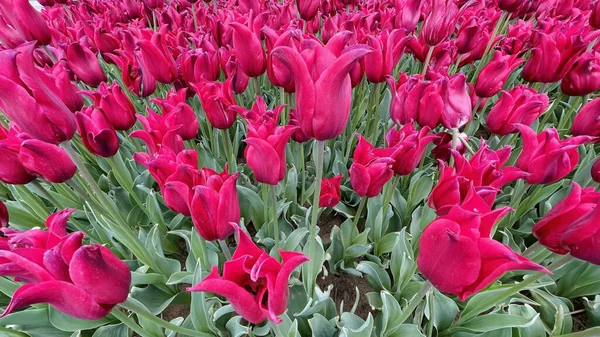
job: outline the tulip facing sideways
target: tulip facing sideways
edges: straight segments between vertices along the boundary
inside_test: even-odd
[[[517,132],[516,124],[531,125],[545,111],[549,103],[549,97],[545,94],[538,94],[535,89],[529,88],[523,85],[519,85],[509,91],[503,91],[500,97],[488,114],[486,121],[486,125],[489,131],[495,134],[504,135]]]
[[[375,197],[380,193],[384,186],[392,177],[394,173],[393,169],[394,159],[387,157],[379,156],[374,150],[373,145],[368,142],[362,135],[358,135],[359,141],[354,153],[353,162],[349,171],[351,184],[356,193],[360,196]]]
[[[238,246],[230,261],[224,263],[222,277],[217,266],[212,266],[212,271],[206,278],[196,285],[187,289],[187,291],[196,291],[211,292],[225,297],[231,304],[234,310],[250,323],[259,324],[266,318],[277,324],[282,321],[278,316],[284,313],[287,308],[289,293],[288,281],[292,272],[303,263],[309,261],[308,257],[301,253],[279,250],[283,262],[278,261],[256,246],[245,232],[235,225],[238,235]]]
[[[343,175],[337,175],[331,178],[323,178],[321,184],[321,189],[319,201],[319,207],[325,207],[332,208],[339,204],[341,196],[341,188],[340,183],[343,178]]]
[[[572,127],[571,131],[574,136],[581,136],[583,135],[596,137],[600,136],[600,98],[597,98],[584,105],[574,118]]]

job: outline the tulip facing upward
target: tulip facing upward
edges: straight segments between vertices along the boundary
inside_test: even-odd
[[[218,82],[202,81],[196,84],[191,84],[192,87],[198,95],[203,109],[207,118],[213,127],[220,129],[228,129],[234,124],[237,113],[234,108],[237,105],[232,91],[232,84],[233,78],[229,77],[224,83]]]
[[[459,12],[457,7],[453,0],[431,0],[431,11],[428,17],[424,21],[421,34],[423,34],[425,42],[430,46],[436,46],[448,39],[455,31]]]
[[[272,51],[272,55],[281,61],[283,65],[290,69],[295,82],[296,94],[296,111],[299,123],[305,135],[322,141],[334,138],[340,135],[346,126],[350,112],[352,95],[350,78],[349,74],[355,64],[364,56],[373,51],[368,47],[361,44],[347,49],[343,54],[336,58],[332,52],[322,46],[316,46],[314,50],[307,51],[314,55],[313,62],[309,62],[301,56],[299,52],[289,47],[277,47]]]
[[[102,83],[97,91],[90,91],[85,93],[93,99],[95,105],[100,108],[109,123],[113,126],[115,130],[126,131],[130,129],[136,122],[134,106],[118,84],[108,85],[106,83]]]
[[[430,130],[427,126],[420,130],[416,130],[413,123],[406,125],[399,130],[395,128],[391,128],[386,136],[386,149],[375,149],[374,152],[382,157],[388,157],[394,159],[392,168],[395,174],[402,176],[410,174],[415,170],[425,151],[429,143],[433,141],[437,136],[428,134]]]
[[[499,99],[488,114],[486,121],[486,125],[489,131],[495,134],[504,135],[517,132],[516,124],[530,125],[545,111],[549,103],[549,97],[545,94],[538,94],[533,88],[529,88],[523,85],[519,85],[508,91],[503,91]]]
[[[259,38],[250,28],[238,22],[234,22],[229,25],[233,28],[233,46],[236,53],[236,57],[243,72],[249,77],[258,77],[264,73],[267,65],[265,53]]]
[[[367,44],[374,49],[373,53],[368,54],[363,58],[366,65],[365,70],[366,76],[369,81],[373,83],[381,83],[386,81],[386,76],[391,75],[392,71],[399,61],[407,43],[412,37],[405,36],[400,30],[396,29],[391,31],[385,31],[379,35],[375,35],[371,34],[367,35]]]

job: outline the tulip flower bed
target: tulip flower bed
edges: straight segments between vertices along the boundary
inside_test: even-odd
[[[40,13],[26,0],[2,0],[0,8],[0,337],[308,336],[489,337],[600,336],[600,160],[600,96],[600,1],[590,0],[295,0],[198,1],[194,0],[43,0]]]

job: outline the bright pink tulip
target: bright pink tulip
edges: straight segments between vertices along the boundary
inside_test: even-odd
[[[56,94],[64,104],[68,107],[71,112],[75,112],[80,111],[84,104],[84,100],[79,88],[71,81],[68,64],[63,59],[54,65],[50,76],[54,79],[55,87],[61,89]]]
[[[206,278],[196,285],[187,289],[187,291],[196,291],[211,292],[223,296],[231,303],[234,310],[246,320],[255,324],[261,323],[266,318],[277,324],[282,321],[278,316],[284,314],[287,308],[289,293],[289,287],[288,282],[291,274],[299,265],[310,260],[304,254],[279,250],[283,262],[278,261],[262,249],[258,248],[252,241],[250,237],[235,225],[238,235],[238,246],[230,261],[225,262],[222,276],[219,275],[219,268],[214,266],[211,273]]]
[[[594,163],[591,168],[591,176],[592,178],[595,182],[600,183],[600,159],[596,159]]]
[[[296,0],[296,4],[301,18],[306,21],[309,21],[313,19],[317,14],[321,1],[311,0]]]
[[[89,96],[93,99],[96,106],[99,107],[108,121],[116,130],[125,131],[130,129],[136,122],[134,106],[118,84],[114,84],[109,86],[105,83],[102,83],[97,91],[90,91],[85,94]]]
[[[195,138],[198,133],[199,125],[197,118],[192,108],[186,102],[187,89],[185,88],[176,92],[172,91],[169,92],[166,99],[158,98],[151,100],[161,108],[162,116],[164,119],[164,125],[169,129],[174,130],[184,140],[189,140]]]
[[[518,12],[521,8],[525,6],[530,6],[531,1],[533,0],[498,0],[497,4],[499,8],[510,13]]]
[[[417,131],[413,124],[407,124],[399,130],[395,128],[391,128],[386,136],[386,149],[374,149],[376,154],[382,157],[388,157],[394,159],[392,168],[395,174],[403,176],[412,173],[418,165],[429,143],[435,139],[436,135],[428,135],[430,129],[425,127]]]
[[[7,132],[4,128],[0,126],[0,156],[2,159],[0,162],[0,181],[7,184],[26,184],[34,180],[36,178],[29,173],[19,160],[19,152],[21,147],[22,139],[19,138],[17,133],[13,127]]]
[[[101,83],[106,81],[106,77],[103,72],[99,62],[95,54],[88,48],[75,41],[66,48],[66,57],[70,68],[80,80],[89,85],[95,87]]]
[[[518,132],[516,126],[518,124],[530,125],[548,108],[549,99],[546,94],[538,94],[535,89],[529,88],[523,85],[519,85],[508,91],[503,91],[499,99],[488,114],[486,121],[486,125],[489,131],[495,134],[504,135]]]
[[[156,89],[157,85],[157,81],[146,65],[140,51],[128,53],[118,50],[117,49],[118,55],[110,54],[104,55],[112,62],[116,64],[121,71],[122,80],[129,90],[138,96],[143,97],[150,96]]]
[[[392,71],[399,61],[407,43],[413,37],[405,36],[402,31],[397,29],[390,31],[385,31],[378,35],[371,34],[367,35],[367,45],[373,48],[374,52],[368,54],[363,58],[366,65],[365,70],[366,76],[369,81],[373,83],[380,83],[385,82],[387,76],[391,75]]]
[[[237,22],[234,22],[229,25],[233,28],[233,46],[236,53],[236,57],[243,72],[249,77],[258,77],[264,73],[267,65],[265,53],[260,40],[258,36],[247,26]]]
[[[343,178],[343,175],[338,175],[331,178],[323,178],[321,184],[321,189],[319,201],[319,207],[333,208],[340,202],[341,196],[341,188],[340,183]]]
[[[166,46],[164,41],[167,27],[165,24],[161,29],[152,36],[152,40],[148,40],[140,39],[137,43],[143,63],[147,68],[150,73],[159,83],[170,84],[176,80],[178,74],[175,62],[172,55]]]
[[[498,93],[501,90],[509,76],[524,60],[515,56],[517,55],[503,55],[500,51],[496,51],[491,61],[483,67],[477,79],[475,86],[475,93],[480,97],[491,97]]]
[[[249,83],[249,78],[241,69],[239,63],[236,58],[235,55],[225,48],[221,48],[219,51],[219,55],[221,66],[221,68],[228,79],[231,78],[232,80],[232,86],[233,92],[237,94],[241,94],[245,92]]]
[[[524,125],[519,124],[516,126],[523,138],[523,150],[516,164],[517,167],[530,174],[524,179],[531,184],[548,184],[553,183],[567,176],[575,167],[579,160],[578,146],[594,139],[593,137],[585,136],[578,136],[564,140],[560,140],[556,129],[547,129],[538,135],[530,128]]]
[[[281,46],[287,46],[293,48],[295,48],[301,35],[301,30],[291,29],[285,31],[280,35],[273,30],[265,26],[262,30],[266,37],[267,55],[268,55],[267,62],[267,75],[271,83],[275,86],[284,88],[285,92],[292,93],[295,91],[294,81],[291,73],[288,68],[281,64],[279,60],[270,53],[275,48]]]
[[[22,142],[19,154],[19,160],[29,173],[37,177],[41,177],[50,182],[57,183],[62,183],[72,178],[77,170],[75,165],[65,151],[58,146],[35,139],[29,139]]]
[[[549,273],[545,268],[517,254],[508,246],[500,243],[490,237],[492,229],[496,221],[510,210],[506,208],[493,210],[475,194],[462,206],[454,206],[447,215],[438,218],[428,225],[423,232],[419,243],[420,251],[417,261],[419,269],[428,280],[440,291],[457,295],[461,301],[485,288],[508,271],[517,270],[530,270]]]
[[[311,62],[304,59],[297,50],[287,47],[277,47],[272,52],[273,57],[279,59],[283,65],[289,69],[294,79],[296,91],[296,107],[299,124],[306,135],[317,140],[326,140],[334,138],[340,135],[346,126],[350,111],[352,95],[351,88],[351,82],[349,74],[353,67],[360,58],[371,52],[370,48],[360,45],[346,49],[348,50],[336,58],[332,52],[321,46],[315,46],[315,49],[305,51],[315,56]]]
[[[4,30],[9,29],[14,31],[22,40],[17,42],[36,41],[42,45],[48,45],[52,40],[51,33],[47,23],[42,16],[32,5],[28,0],[15,0],[13,1],[4,1],[0,2],[0,13],[2,17],[10,27],[3,27]]]
[[[8,210],[5,204],[1,201],[0,202],[0,228],[6,228],[8,227],[9,219],[9,215]]]
[[[236,115],[236,102],[232,90],[232,78],[228,78],[224,83],[220,82],[216,82],[202,81],[196,84],[191,84],[192,87],[198,95],[204,111],[208,120],[213,127],[220,129],[227,129],[231,127],[235,121]]]
[[[572,127],[571,131],[574,136],[592,136],[596,137],[600,136],[600,98],[597,98],[584,105],[574,118]]]
[[[80,112],[76,114],[80,134],[84,145],[92,154],[103,157],[111,157],[116,154],[119,148],[119,140],[115,130],[102,113],[101,111],[91,106],[85,108]]]
[[[405,0],[401,1],[395,1],[396,7],[402,3],[401,15],[400,17],[401,27],[408,33],[414,31],[420,19],[422,2],[421,0]]]
[[[448,39],[455,31],[459,12],[457,7],[453,0],[431,0],[431,11],[424,21],[421,33],[423,36],[426,43],[430,46],[436,46]]]
[[[356,193],[361,197],[367,196],[372,198],[376,196],[380,193],[384,186],[392,177],[394,173],[393,169],[394,159],[387,157],[378,156],[374,151],[374,146],[367,141],[362,135],[358,135],[359,141],[354,153],[353,162],[349,171],[351,184]]]
[[[180,70],[183,80],[189,83],[195,83],[203,79],[210,81],[214,81],[218,80],[221,73],[219,60],[217,51],[212,44],[205,40],[201,41],[202,48],[185,51],[181,56],[180,65]]]
[[[596,29],[600,29],[600,3],[596,2],[595,6],[593,6],[593,8],[590,14],[589,22],[590,26]]]
[[[566,74],[561,83],[561,89],[564,94],[571,96],[581,96],[590,94],[600,89],[600,53],[593,51],[588,51],[580,56],[575,62],[573,66]]]

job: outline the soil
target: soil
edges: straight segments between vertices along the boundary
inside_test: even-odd
[[[317,283],[321,289],[326,289],[331,284],[333,288],[330,294],[335,303],[337,310],[339,310],[341,302],[344,301],[344,311],[350,311],[356,299],[356,294],[355,287],[358,287],[360,294],[358,305],[355,314],[363,319],[367,319],[369,312],[374,314],[366,296],[366,293],[374,291],[366,279],[367,278],[346,274],[337,275],[335,274],[330,274],[326,277],[321,277],[317,279]]]
[[[479,138],[488,139],[491,135],[491,133],[485,128],[479,128],[475,133],[473,137],[477,139]]]
[[[574,307],[576,313],[572,315],[573,325],[573,332],[583,331],[590,328],[590,324],[583,302],[582,298],[578,298],[572,300]]]
[[[330,234],[334,226],[340,226],[342,222],[342,218],[334,213],[327,215],[322,215],[319,219],[318,223],[319,229],[319,235],[324,245],[328,245],[331,241]]]
[[[170,321],[178,317],[182,317],[185,319],[190,313],[190,306],[185,304],[171,304],[162,312],[162,316],[163,320],[168,321]]]

